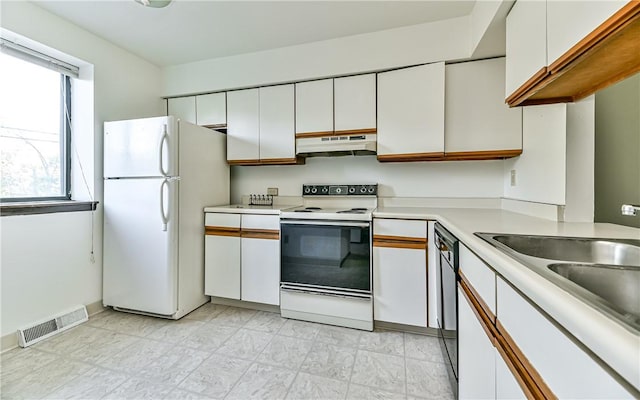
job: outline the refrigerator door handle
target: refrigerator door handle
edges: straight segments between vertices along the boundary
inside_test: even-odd
[[[162,230],[166,232],[167,230],[167,226],[169,221],[169,217],[168,212],[165,214],[165,208],[164,197],[165,189],[164,191],[165,186],[168,187],[169,183],[169,179],[164,179],[160,187],[160,206],[161,218],[163,226]]]
[[[159,149],[159,166],[160,174],[163,176],[168,176],[168,171],[165,170],[163,162],[164,158],[163,159],[164,151],[164,145],[166,141],[167,146],[167,150],[169,146],[169,136],[167,130],[167,126],[168,125],[164,124],[164,130],[161,139]]]

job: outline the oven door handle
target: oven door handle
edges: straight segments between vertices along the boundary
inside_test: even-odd
[[[368,222],[339,221],[329,221],[297,220],[281,219],[280,223],[284,225],[304,225],[327,226],[354,227],[364,227],[362,228],[370,227],[370,223]]]
[[[295,293],[301,293],[315,295],[320,295],[334,297],[346,298],[359,300],[370,301],[372,296],[368,295],[346,294],[341,294],[330,292],[319,291],[303,289],[296,288],[284,285],[282,285],[280,290]]]

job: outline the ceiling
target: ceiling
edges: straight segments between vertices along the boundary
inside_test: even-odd
[[[77,1],[41,0],[33,3],[115,44],[126,49],[159,66],[173,65],[294,45],[417,24],[469,15],[476,1],[447,0],[443,1],[213,1],[174,0],[167,8],[147,8],[131,0],[89,0]]]

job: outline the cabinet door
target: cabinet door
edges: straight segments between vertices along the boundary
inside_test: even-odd
[[[551,390],[560,399],[621,399],[634,397],[588,354],[544,315],[533,306],[528,301],[501,278],[497,279],[497,319]]]
[[[296,105],[295,112],[295,133],[322,133],[333,134],[334,129],[333,110],[333,79],[325,79],[323,80],[304,82],[295,84],[296,95],[295,100]]]
[[[289,85],[284,85],[259,88],[260,108],[260,161],[271,160],[295,159],[295,134],[294,111],[294,84]]]
[[[572,1],[560,0],[547,0],[547,55],[548,65],[552,64],[566,52],[626,4],[629,0]]]
[[[242,274],[242,291],[241,300],[274,305],[279,305],[280,261],[279,216],[253,215],[242,215]]]
[[[492,341],[483,328],[466,298],[462,290],[458,287],[458,381],[459,399],[496,399],[496,376],[495,363],[496,353]]]
[[[425,158],[440,155],[444,152],[444,63],[435,63],[378,74],[378,89],[377,104],[378,110],[377,147],[378,158],[383,162],[384,156],[413,154],[417,158],[421,153]]]
[[[259,89],[249,89],[245,90],[227,92],[227,161],[255,161],[259,160]]]
[[[506,21],[506,74],[505,97],[509,97],[511,94],[542,69],[547,66],[546,29],[546,1],[517,1],[507,16]]]
[[[505,69],[505,58],[499,58],[486,60],[446,65],[445,122],[445,153],[515,150],[522,150],[522,108],[509,108],[504,101]]]
[[[241,253],[240,248],[241,244],[240,231],[240,214],[226,214],[206,213],[205,218],[205,295],[235,299],[240,300],[240,259]]]
[[[196,107],[195,96],[171,98],[167,99],[167,107],[168,115],[176,117],[180,119],[191,123],[196,124]]]
[[[361,75],[334,79],[334,128],[336,133],[343,131],[348,131],[375,132],[376,126],[376,78],[375,74]]]
[[[213,127],[213,128],[226,127],[226,93],[222,92],[220,93],[215,93],[196,96],[197,124],[202,126]]]
[[[526,399],[526,397],[515,377],[496,348],[494,351],[495,363],[495,377],[496,381],[495,383],[496,387],[495,391],[496,399],[501,400],[505,400]]]
[[[427,222],[420,220],[404,220],[375,218],[373,224],[374,239],[373,248],[374,320],[424,327],[427,327],[427,261],[426,244]]]

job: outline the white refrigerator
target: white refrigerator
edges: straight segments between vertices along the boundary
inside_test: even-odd
[[[208,301],[204,293],[204,206],[229,204],[230,171],[226,161],[226,135],[182,121],[172,116],[109,122],[104,123],[104,204],[103,304],[118,310],[178,319]]]

